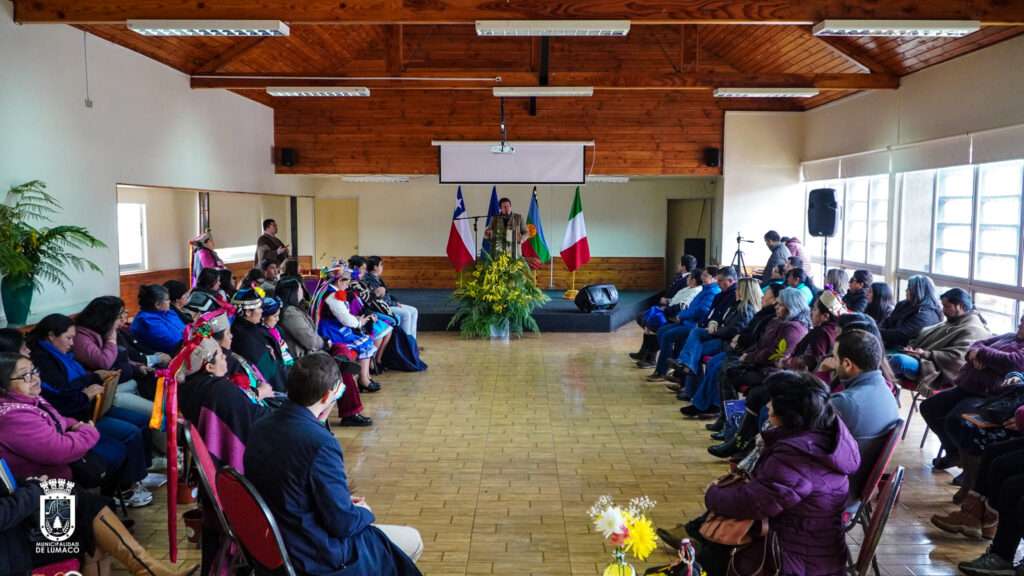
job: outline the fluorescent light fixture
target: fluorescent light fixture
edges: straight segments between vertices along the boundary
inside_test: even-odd
[[[767,98],[790,97],[812,97],[819,94],[818,88],[718,88],[713,91],[714,97],[762,97]]]
[[[980,21],[972,20],[825,20],[814,25],[812,31],[815,36],[874,36],[897,37],[961,37],[980,30]]]
[[[586,183],[629,183],[629,178],[625,176],[597,175],[591,175],[586,177]]]
[[[374,183],[408,183],[411,179],[407,176],[375,175],[347,175],[342,177],[342,181],[349,182]]]
[[[476,25],[477,36],[626,36],[630,28],[630,20],[477,20]]]
[[[127,29],[146,36],[213,36],[246,37],[288,36],[290,32],[288,25],[278,20],[127,20]]]
[[[540,86],[536,87],[496,87],[492,88],[493,96],[498,97],[591,97],[593,94],[593,87],[583,87],[569,86],[565,87],[549,86]]]
[[[277,97],[366,97],[370,96],[370,90],[365,87],[270,87],[265,90],[269,95]]]

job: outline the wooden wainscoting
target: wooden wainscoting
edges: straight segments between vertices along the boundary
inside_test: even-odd
[[[576,272],[576,288],[590,284],[611,283],[621,290],[659,290],[664,288],[664,257],[596,257]],[[428,289],[453,289],[455,284],[455,273],[447,257],[424,257],[384,256],[384,279],[391,288]],[[570,288],[570,273],[566,271],[559,257],[554,257],[554,284],[558,290]],[[543,288],[547,288],[550,278],[547,266],[538,272],[538,284]]]
[[[120,278],[120,296],[125,302],[126,311],[130,317],[134,316],[139,310],[137,299],[139,286],[151,284],[161,284],[169,280],[177,280],[188,283],[189,275],[187,268],[174,269],[122,274]],[[226,264],[240,280],[253,266],[251,261],[240,262]],[[312,266],[312,255],[298,256],[300,268],[307,269]]]

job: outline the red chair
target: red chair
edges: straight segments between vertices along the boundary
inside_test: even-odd
[[[235,574],[239,568],[247,565],[245,559],[241,552],[241,545],[226,519],[216,487],[212,481],[216,476],[216,467],[202,437],[190,422],[187,426],[183,427],[185,439],[197,471],[204,492],[208,495],[224,536],[228,541],[223,544],[221,549],[225,556],[220,556],[217,560],[227,559],[229,567],[229,574]]]
[[[878,505],[871,515],[870,521],[865,529],[861,548],[856,562],[848,567],[848,571],[851,576],[865,576],[871,566],[876,576],[880,574],[875,553],[882,537],[888,518],[898,499],[904,476],[905,469],[901,466],[884,480],[880,489],[878,499]]]
[[[221,468],[216,477],[216,484],[227,522],[240,543],[244,555],[257,576],[297,576],[288,555],[280,531],[272,514],[265,502],[248,480],[232,467],[226,466]]]
[[[904,422],[901,418],[890,429],[886,434],[886,440],[874,461],[867,477],[865,477],[863,486],[857,487],[851,485],[851,494],[855,488],[859,488],[859,497],[849,504],[844,514],[845,531],[849,532],[853,527],[859,524],[866,530],[868,526],[868,519],[871,515],[871,500],[892,458],[900,440]],[[850,478],[858,478],[859,474],[855,474]],[[868,462],[861,462],[863,467]]]

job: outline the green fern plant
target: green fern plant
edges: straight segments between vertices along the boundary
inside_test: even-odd
[[[16,186],[12,186],[4,203],[0,203],[0,275],[17,287],[30,284],[37,293],[45,283],[52,283],[66,290],[71,280],[70,271],[83,272],[87,269],[102,273],[101,269],[93,262],[74,253],[82,249],[107,247],[104,243],[93,236],[84,227],[63,225],[38,229],[30,221],[53,222],[52,217],[60,212],[59,202],[45,191],[46,184],[38,179]]]

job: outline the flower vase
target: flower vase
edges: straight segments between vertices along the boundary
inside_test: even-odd
[[[509,319],[505,319],[499,323],[490,325],[490,340],[509,340]]]
[[[625,561],[625,551],[621,548],[617,548],[613,553],[613,562],[606,567],[603,572],[603,576],[636,576],[636,571],[630,564]]]

